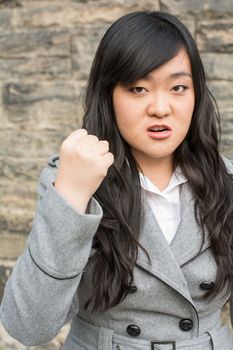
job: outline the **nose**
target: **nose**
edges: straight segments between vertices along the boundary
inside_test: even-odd
[[[147,114],[152,117],[155,117],[162,118],[169,115],[171,112],[171,107],[167,96],[165,96],[162,94],[155,94],[157,95],[153,95],[153,96],[149,102],[147,108]]]

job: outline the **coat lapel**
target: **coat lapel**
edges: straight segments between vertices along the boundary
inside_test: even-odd
[[[181,194],[181,221],[173,241],[171,245],[169,245],[161,230],[155,217],[146,199],[143,200],[144,204],[144,211],[143,215],[141,235],[139,239],[140,244],[145,248],[149,255],[152,262],[149,264],[147,257],[144,252],[140,248],[137,263],[137,265],[146,270],[167,284],[192,303],[193,303],[186,280],[181,269],[181,265],[193,258],[200,250],[202,239],[193,215],[194,211],[193,206],[193,201],[187,184],[183,184]],[[203,248],[205,250],[206,243]]]
[[[194,206],[194,201],[191,192],[188,188],[188,183],[184,183],[181,188],[181,220],[178,228],[173,240],[170,245],[174,255],[180,266],[182,266],[193,259],[197,255],[207,249],[211,244],[208,234],[206,233],[203,242],[203,235],[201,230],[196,221],[195,217]]]

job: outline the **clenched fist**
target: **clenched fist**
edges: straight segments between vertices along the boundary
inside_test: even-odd
[[[106,175],[109,167],[113,164],[114,159],[113,155],[109,150],[109,145],[107,141],[102,141],[93,135],[89,135],[85,129],[80,129],[71,133],[63,142],[60,149],[60,158],[57,176],[55,183],[55,188],[68,202],[81,212],[84,213],[89,200],[98,188]]]

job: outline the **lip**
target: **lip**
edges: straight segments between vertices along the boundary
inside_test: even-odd
[[[171,127],[167,126],[169,125],[161,124],[154,124],[156,125],[149,126],[147,129],[147,131],[150,131],[150,129],[155,128],[163,128],[169,130],[167,131],[172,131]]]
[[[158,124],[151,126],[147,128],[147,131],[148,135],[150,138],[160,140],[168,138],[172,135],[172,129],[168,126],[164,124]],[[150,131],[150,129],[155,128],[159,128],[157,127],[167,129],[164,131],[156,132]]]

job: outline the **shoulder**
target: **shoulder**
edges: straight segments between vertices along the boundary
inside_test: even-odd
[[[221,155],[223,161],[225,165],[228,172],[228,173],[233,174],[233,161],[228,159],[229,158],[224,157],[226,156]]]

